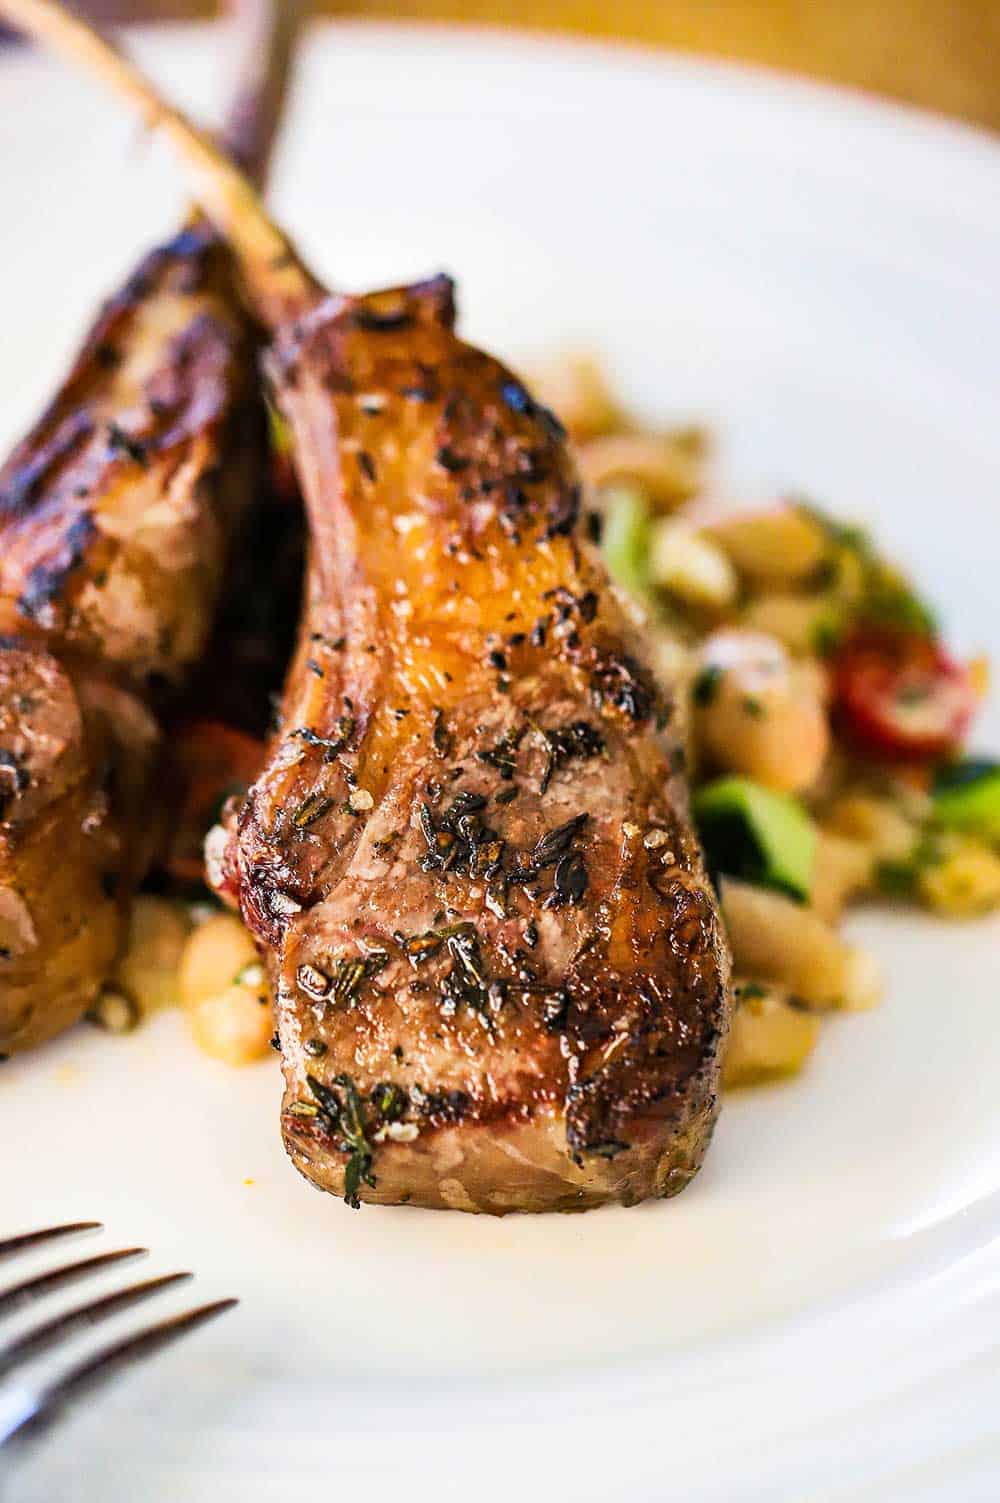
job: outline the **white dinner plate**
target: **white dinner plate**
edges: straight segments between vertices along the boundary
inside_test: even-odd
[[[994,1500],[1000,1493],[997,1417],[1000,1301],[1000,926],[871,911],[851,924],[889,977],[882,1009],[826,1023],[814,1061],[795,1082],[728,1100],[704,1172],[677,1201],[570,1217],[491,1219],[346,1206],[310,1190],[287,1165],[279,1140],[277,1062],[235,1073],[200,1056],[174,1013],[119,1041],[82,1027],[43,1052],[0,1065],[0,1232],[85,1215],[107,1222],[101,1245],[139,1240],[155,1251],[151,1271],[193,1267],[199,1296],[240,1295],[241,1307],[80,1413],[11,1485],[29,1503],[270,1503],[333,1498],[655,1500]],[[634,52],[489,34],[332,24],[309,47],[276,171],[275,203],[308,256],[335,283],[361,288],[448,268],[458,277],[464,331],[515,361],[565,343],[603,350],[626,396],[650,417],[704,417],[718,428],[729,489],[749,498],[792,487],[874,525],[939,602],[958,647],[1000,651],[1000,147],[984,136],[905,110],[757,73]],[[0,437],[12,441],[52,386],[98,298],[182,211],[179,177],[92,84],[23,54],[0,60]],[[219,98],[219,32],[186,29],[141,37],[140,51],[155,73],[206,114]],[[1000,747],[996,710],[979,727],[982,747]]]

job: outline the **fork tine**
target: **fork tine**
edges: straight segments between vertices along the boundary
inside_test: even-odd
[[[146,1255],[148,1250],[140,1248],[129,1248],[98,1255],[35,1276],[0,1291],[0,1316],[7,1314],[25,1303],[82,1278],[107,1266]]]
[[[16,1368],[85,1328],[91,1327],[167,1288],[190,1279],[191,1273],[184,1272],[156,1277],[71,1309],[33,1328],[0,1349],[0,1380]]]
[[[33,1247],[54,1239],[102,1229],[102,1223],[95,1221],[81,1221],[57,1226],[22,1234],[0,1241],[0,1259],[6,1259]]]
[[[0,1446],[9,1441],[18,1442],[26,1440],[55,1421],[66,1407],[95,1387],[103,1384],[124,1368],[141,1361],[237,1305],[239,1300],[228,1298],[210,1303],[153,1325],[135,1335],[108,1346],[71,1369],[66,1375],[43,1390],[24,1417],[0,1441]]]

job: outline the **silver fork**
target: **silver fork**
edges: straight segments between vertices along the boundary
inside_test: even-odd
[[[0,1448],[14,1447],[38,1435],[56,1421],[71,1404],[127,1367],[141,1361],[238,1304],[231,1297],[208,1303],[148,1326],[107,1346],[69,1367],[61,1376],[39,1387],[7,1380],[33,1359],[116,1314],[192,1277],[187,1271],[150,1278],[76,1306],[38,1324],[0,1346]],[[64,1264],[0,1288],[0,1320],[53,1292],[117,1264],[145,1256],[146,1248],[126,1247]],[[6,1261],[48,1242],[103,1230],[100,1222],[75,1222],[25,1233],[0,1242],[0,1261]]]

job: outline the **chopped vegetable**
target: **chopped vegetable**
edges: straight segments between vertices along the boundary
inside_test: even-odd
[[[988,840],[1000,840],[1000,762],[986,759],[966,759],[938,769],[933,786],[933,811],[935,819],[943,825],[977,834]]]
[[[742,511],[719,519],[707,528],[709,535],[723,548],[735,567],[748,583],[756,588],[769,590],[805,582],[819,568],[831,551],[826,528],[805,510],[794,504],[786,504],[759,511]]]
[[[741,777],[726,777],[704,786],[693,796],[693,813],[712,870],[776,889],[803,902],[809,898],[817,840],[815,825],[796,800]]]
[[[809,662],[793,662],[778,641],[759,633],[724,627],[703,640],[695,665],[698,671],[693,683],[694,730],[697,747],[706,764],[721,770],[741,774],[778,792],[799,793],[812,785],[821,772],[829,750],[830,737],[822,671]]]
[[[831,831],[867,845],[876,861],[889,862],[910,861],[919,838],[919,829],[894,800],[859,792],[844,794],[833,803],[825,817],[825,824]]]
[[[188,940],[180,963],[179,993],[196,1043],[206,1054],[234,1066],[243,1066],[266,1056],[273,1027],[264,974],[250,933],[232,913],[216,913],[194,930]]]
[[[133,1031],[137,1025],[140,1016],[138,1006],[133,998],[114,987],[106,986],[102,990],[97,999],[87,1014],[87,1020],[109,1033],[116,1035],[122,1035]]]
[[[877,761],[927,761],[949,755],[960,744],[974,712],[975,700],[966,668],[949,657],[937,642],[914,634],[867,633],[854,637],[837,655],[834,672],[835,703],[841,732],[858,751]]]
[[[184,905],[177,901],[143,893],[135,899],[131,909],[125,947],[117,963],[113,978],[115,984],[136,1003],[140,1014],[144,1016],[178,1002],[178,970],[190,928]]]
[[[646,596],[649,585],[648,558],[650,530],[650,510],[642,494],[633,489],[616,488],[607,493],[605,498],[606,510],[602,541],[603,551],[608,568],[615,581],[641,601]]]
[[[271,1013],[266,1000],[242,984],[233,984],[217,995],[205,998],[189,1009],[188,1017],[194,1039],[203,1052],[224,1063],[236,1067],[247,1065],[267,1056],[273,1025]]]
[[[205,999],[220,994],[232,985],[248,985],[248,968],[257,965],[258,957],[256,947],[250,933],[234,914],[222,912],[213,915],[193,930],[185,945],[180,962],[178,986],[181,1003],[186,1008],[192,1008]],[[251,981],[249,985],[256,993],[262,993],[262,982],[255,984]]]
[[[728,1088],[752,1084],[794,1073],[800,1069],[816,1044],[820,1019],[797,1004],[787,991],[774,985],[743,981],[734,986],[736,1006],[723,1067],[723,1083]]]
[[[898,569],[878,554],[867,531],[855,525],[841,523],[813,505],[799,502],[799,510],[824,528],[835,551],[837,572],[851,575],[851,587],[846,592],[852,597],[855,613],[859,621],[875,628],[931,640],[936,638],[937,626],[933,611]],[[839,593],[844,593],[842,585],[838,582]]]
[[[738,581],[731,563],[720,547],[685,522],[674,518],[662,518],[653,523],[650,535],[649,571],[653,580],[685,605],[719,611],[734,603],[738,590]]]
[[[1000,906],[1000,857],[989,847],[970,837],[953,837],[955,844],[941,854],[940,859],[921,868],[917,874],[917,887],[920,895],[931,908],[944,916],[954,918],[979,916]]]
[[[843,631],[843,611],[839,602],[826,595],[775,592],[755,596],[743,608],[739,621],[748,629],[774,637],[795,657],[814,655],[826,659],[836,649]]]
[[[697,494],[702,487],[704,466],[702,455],[694,450],[685,436],[622,433],[596,438],[581,447],[578,458],[585,481],[593,489],[603,489],[620,484],[635,486],[647,497],[653,509],[659,512],[673,511]]]
[[[168,855],[167,866],[170,875],[183,883],[197,883],[203,880],[202,844],[206,832],[217,820],[222,807],[229,797],[243,794],[263,765],[264,745],[255,738],[220,721],[200,720],[183,727],[174,737],[171,748],[171,771],[179,784],[180,812]]]
[[[818,1009],[865,1010],[877,1004],[882,990],[876,965],[867,952],[845,943],[813,910],[778,893],[725,876],[720,883],[721,906],[737,969],[741,973],[771,980],[789,989],[806,1006]]]
[[[851,898],[869,889],[875,880],[875,861],[870,847],[861,841],[821,828],[818,834],[810,900],[817,913],[828,922],[833,923],[839,919],[846,904]]]

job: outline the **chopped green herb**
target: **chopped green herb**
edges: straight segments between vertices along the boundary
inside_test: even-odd
[[[702,669],[695,678],[692,687],[692,697],[694,704],[700,708],[704,708],[713,703],[718,693],[724,673],[723,669],[717,665],[709,665]]]
[[[405,1114],[408,1103],[407,1093],[397,1084],[392,1082],[382,1082],[375,1086],[370,1095],[372,1104],[382,1122],[396,1122]]]
[[[307,828],[324,816],[334,805],[334,799],[315,789],[304,798],[292,814],[292,822],[299,829]]]
[[[543,796],[547,791],[552,777],[556,771],[573,760],[588,760],[603,754],[605,750],[605,741],[600,732],[587,721],[578,720],[561,727],[546,729],[531,720],[532,727],[541,738],[545,746],[546,758],[538,790]]]
[[[336,961],[328,994],[330,1002],[352,1006],[357,1000],[363,983],[378,974],[389,961],[389,954],[379,951],[374,951],[365,956],[342,957]]]
[[[912,860],[887,860],[877,863],[875,874],[877,888],[887,896],[907,898],[912,896],[916,888],[917,868]]]
[[[532,854],[531,861],[533,868],[537,870],[555,863],[568,851],[574,840],[589,820],[589,815],[585,812],[577,815],[562,824],[548,831],[537,841]]]
[[[353,1079],[345,1074],[338,1074],[331,1083],[341,1091],[341,1096],[311,1075],[307,1075],[307,1081],[332,1132],[344,1140],[350,1153],[345,1170],[344,1187],[344,1202],[356,1209],[360,1207],[359,1190],[362,1184],[375,1188],[376,1178],[372,1170],[373,1150],[368,1139],[361,1100]]]
[[[931,608],[907,585],[881,564],[875,564],[870,571],[866,583],[866,591],[859,610],[862,618],[873,623],[932,638],[937,632],[937,622]]]
[[[283,455],[290,453],[291,447],[291,439],[288,426],[284,419],[274,406],[268,403],[267,410],[269,434],[272,447],[278,454]]]
[[[323,737],[304,725],[290,732],[291,737],[303,740],[308,744],[325,749],[324,761],[332,762],[340,752],[346,748],[355,729],[355,723],[353,717],[346,715],[339,717],[336,724],[334,737]]]
[[[821,526],[836,548],[853,553],[862,567],[862,598],[856,609],[858,617],[863,621],[925,636],[936,636],[937,623],[933,612],[898,572],[879,555],[868,532],[856,526],[841,523],[810,503],[799,502],[799,510]]]
[[[821,528],[834,545],[867,556],[871,551],[871,542],[866,530],[852,523],[844,523],[810,501],[799,499],[794,503],[799,511]]]
[[[811,644],[813,652],[819,657],[824,658],[831,657],[838,649],[842,635],[841,631],[832,619],[827,618],[817,621],[811,631]]]

